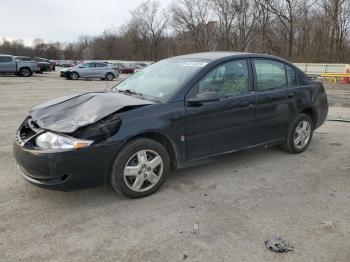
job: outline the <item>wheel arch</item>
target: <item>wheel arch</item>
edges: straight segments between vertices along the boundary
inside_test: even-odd
[[[171,166],[172,168],[176,168],[177,166],[177,154],[176,147],[172,140],[167,136],[161,133],[157,132],[145,132],[147,133],[142,133],[137,135],[133,137],[126,142],[128,142],[131,140],[139,138],[147,138],[155,141],[159,143],[164,146],[164,147],[168,153],[171,161]]]
[[[72,71],[68,73],[71,74],[75,73],[79,76],[77,77],[80,78],[80,74],[76,71]]]
[[[116,77],[114,73],[109,71],[105,74],[105,78],[108,74],[112,74],[114,78]]]
[[[307,108],[306,108],[300,111],[299,114],[301,114],[302,113],[310,116],[313,122],[313,127],[314,129],[316,125],[318,120],[317,111],[312,108],[313,107],[309,107]]]
[[[28,69],[31,73],[33,72],[30,67],[26,66],[23,66],[19,68],[18,71],[19,72],[24,69]]]
[[[178,162],[178,156],[175,145],[171,139],[163,133],[151,131],[152,132],[146,132],[135,135],[131,137],[124,141],[124,142],[121,146],[116,153],[116,157],[118,155],[125,146],[127,144],[131,141],[140,138],[147,138],[155,141],[161,144],[165,149],[168,152],[171,163],[171,167],[175,169],[176,169]]]

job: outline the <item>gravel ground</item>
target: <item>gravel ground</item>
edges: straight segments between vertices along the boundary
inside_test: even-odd
[[[324,81],[324,85],[326,89],[330,106],[341,107],[350,107],[350,84],[336,84],[325,82]]]
[[[32,106],[53,97],[84,91],[101,90],[112,84],[104,81],[69,81],[58,78],[57,73],[51,73],[28,78],[0,77],[0,138],[0,261],[185,261],[337,261],[350,262],[350,123],[327,122],[316,131],[308,151],[299,155],[291,155],[275,148],[257,150],[229,155],[207,164],[173,172],[159,192],[145,199],[131,200],[120,197],[107,186],[95,189],[70,192],[58,192],[37,188],[23,180],[16,170],[11,147],[16,129]],[[294,251],[281,254],[272,253],[265,248],[264,241],[276,235],[280,236],[294,246]],[[326,86],[329,95],[337,104],[337,95],[349,100],[349,88]],[[350,108],[335,107],[330,109],[329,118],[341,117],[350,119]]]

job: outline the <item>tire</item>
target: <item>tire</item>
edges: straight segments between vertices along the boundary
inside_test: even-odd
[[[149,196],[158,190],[164,182],[170,171],[170,159],[167,151],[161,144],[153,140],[144,138],[138,138],[127,143],[118,154],[114,162],[109,179],[112,188],[122,195],[129,198],[139,198]]]
[[[19,72],[20,75],[24,77],[30,77],[32,76],[32,72],[29,68],[25,67],[23,68],[21,68]]]
[[[78,73],[74,72],[72,72],[69,74],[69,78],[72,80],[78,80],[79,76]]]
[[[286,143],[282,145],[282,148],[286,151],[290,153],[296,154],[304,152],[308,147],[312,139],[313,133],[313,127],[314,125],[312,120],[310,116],[302,113],[297,116],[294,120],[290,126],[288,134]],[[300,134],[298,133],[303,132]],[[305,126],[305,131],[304,129]],[[299,137],[300,139],[297,138]]]
[[[105,77],[105,80],[109,81],[113,81],[114,77],[115,76],[111,73],[107,73]]]

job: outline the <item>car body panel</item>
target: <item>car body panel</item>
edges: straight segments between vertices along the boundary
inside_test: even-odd
[[[32,146],[28,148],[16,142],[14,147],[15,157],[25,175],[26,179],[33,183],[43,183],[52,189],[57,187],[46,182],[50,177],[54,180],[72,170],[68,177],[82,179],[87,173],[94,186],[96,181],[106,181],[116,155],[129,141],[138,137],[145,137],[158,140],[165,145],[170,155],[172,163],[178,168],[187,166],[196,161],[208,158],[225,153],[284,142],[291,122],[301,112],[310,114],[314,121],[314,127],[318,128],[325,121],[328,110],[327,96],[321,83],[310,80],[298,69],[284,60],[266,55],[242,53],[207,53],[178,57],[173,59],[197,58],[208,63],[183,84],[180,89],[165,101],[154,103],[133,97],[122,96],[125,101],[124,107],[116,106],[111,108],[102,114],[96,113],[100,110],[99,106],[88,106],[92,110],[70,117],[70,113],[59,116],[64,126],[62,130],[54,129],[58,132],[71,132],[74,128],[70,128],[63,122],[82,121],[91,120],[82,124],[87,126],[94,121],[98,126],[102,117],[93,117],[111,114],[117,114],[120,119],[121,123],[117,131],[99,142],[82,150],[66,152],[48,153]],[[249,93],[216,101],[204,102],[199,106],[188,105],[188,99],[196,94],[196,85],[210,70],[223,63],[237,59],[245,59],[249,61],[256,57],[272,59],[287,64],[295,70],[298,86],[290,87],[279,90],[258,92],[255,86],[256,77],[251,62],[249,62]],[[79,111],[84,111],[84,101],[80,107],[79,99],[74,102],[63,102],[75,97],[68,98],[49,102],[36,109],[41,109],[42,116],[53,119],[70,107],[75,108]],[[58,188],[74,189],[79,183],[75,180],[64,180]],[[41,128],[51,130],[51,125],[45,126],[34,113],[34,119]],[[136,106],[128,106],[129,98],[144,101]],[[69,162],[66,169],[62,169],[63,163],[62,159]],[[69,160],[70,156],[76,162],[77,166]],[[28,141],[32,140],[39,134],[35,134]],[[77,168],[83,166],[87,162],[86,168]],[[96,160],[97,166],[91,166]],[[51,103],[55,106],[50,111]],[[84,180],[81,185],[87,186]]]
[[[129,106],[141,106],[151,104],[155,103],[154,102],[125,95],[115,92],[93,92],[87,93],[62,97],[50,100],[36,106],[29,111],[32,118],[41,128],[52,131],[64,133],[71,133],[80,127],[82,127],[94,123],[107,116]]]

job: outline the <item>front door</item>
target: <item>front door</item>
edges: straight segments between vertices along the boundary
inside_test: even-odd
[[[93,62],[88,63],[84,64],[82,68],[79,71],[80,78],[81,77],[95,77],[95,63]]]
[[[255,96],[252,92],[252,79],[248,62],[244,59],[240,59],[224,63],[213,69],[208,73],[194,86],[195,90],[190,92],[192,97],[199,93],[214,92],[218,92],[220,97],[220,101],[204,102],[199,105],[191,105],[186,102],[186,153],[189,160],[222,153],[249,146],[252,144],[253,138]]]
[[[16,71],[16,61],[10,56],[0,56],[0,72],[3,73],[15,73]]]

